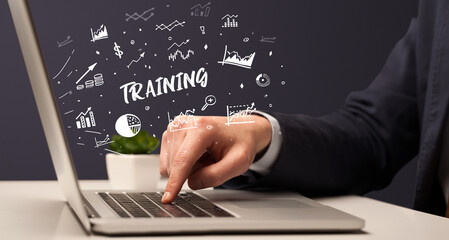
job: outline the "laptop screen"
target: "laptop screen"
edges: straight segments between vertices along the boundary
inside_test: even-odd
[[[29,4],[52,88],[79,177],[91,179],[106,177],[105,154],[114,152],[109,146],[113,135],[132,137],[142,130],[160,139],[168,124],[178,115],[190,116],[194,125],[195,116],[204,115],[228,116],[228,127],[238,124],[244,124],[244,118],[235,117],[243,111],[250,114],[253,110],[289,112],[292,102],[297,102],[300,110],[301,82],[309,81],[313,69],[303,70],[300,64],[306,62],[305,53],[310,52],[309,45],[311,41],[303,31],[308,24],[304,19],[307,14],[296,5],[296,1],[203,1],[193,0],[171,1],[128,1],[109,0],[87,1],[30,0]]]

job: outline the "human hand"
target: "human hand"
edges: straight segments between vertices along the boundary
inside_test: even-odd
[[[271,140],[271,126],[269,122],[266,118],[256,115],[250,115],[247,120],[255,123],[228,125],[224,125],[227,121],[227,117],[202,117],[196,116],[196,128],[192,128],[184,130],[179,130],[189,124],[186,116],[179,116],[173,121],[182,124],[175,127],[171,122],[162,137],[160,164],[160,171],[161,175],[169,178],[167,183],[162,201],[164,203],[172,202],[178,194],[187,178],[190,189],[198,189],[218,186],[230,179],[240,175],[248,170],[254,159],[255,155],[267,147]]]

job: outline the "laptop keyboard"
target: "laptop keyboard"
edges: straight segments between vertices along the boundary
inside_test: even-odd
[[[234,217],[230,213],[214,204],[210,201],[192,192],[180,193],[172,203],[166,204],[161,204],[162,195],[163,193],[154,192],[136,193],[114,193],[98,192],[99,197],[117,213],[121,218],[128,218],[132,217],[137,218],[190,218],[194,217],[199,218],[226,217]]]

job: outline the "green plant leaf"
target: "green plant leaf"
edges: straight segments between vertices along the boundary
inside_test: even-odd
[[[149,154],[155,150],[159,146],[160,142],[158,138],[149,135],[147,131],[143,130],[133,137],[129,138],[123,137],[119,135],[113,135],[111,139],[110,148],[113,151],[123,154]]]

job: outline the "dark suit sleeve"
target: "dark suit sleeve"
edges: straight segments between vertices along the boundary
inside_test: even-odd
[[[344,106],[337,112],[321,117],[312,117],[304,115],[290,115],[279,113],[271,113],[280,123],[283,135],[283,145],[279,156],[269,174],[263,177],[252,176],[247,174],[250,178],[243,176],[231,180],[223,186],[245,188],[269,188],[293,190],[308,195],[325,195],[355,193],[361,194],[388,186],[397,171],[417,154],[419,141],[419,129],[416,92],[415,25],[413,20],[407,33],[395,46],[384,67],[373,83],[365,90],[351,93],[347,98]]]

